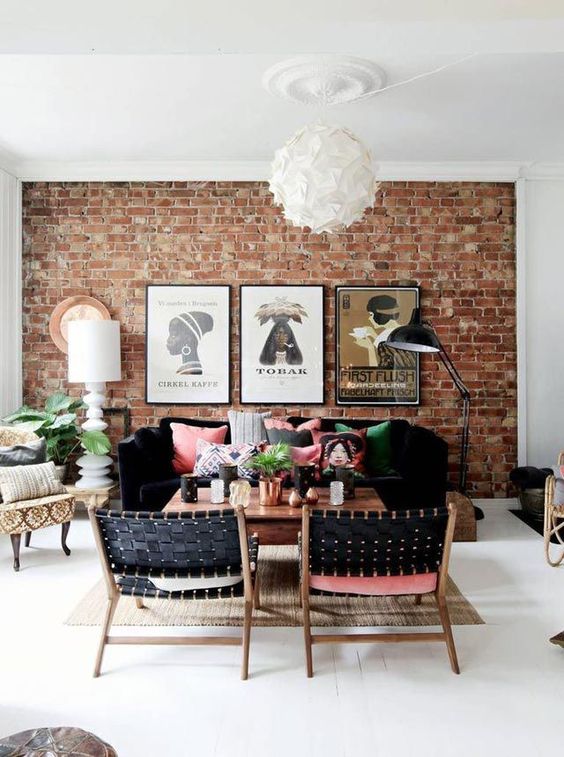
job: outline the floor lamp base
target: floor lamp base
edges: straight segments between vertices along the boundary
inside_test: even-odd
[[[78,489],[93,489],[107,487],[115,483],[109,475],[113,466],[113,459],[107,455],[98,455],[88,452],[77,459],[79,470],[79,478],[75,484]],[[86,383],[87,393],[84,397],[84,401],[87,406],[86,420],[82,425],[82,429],[88,431],[105,431],[108,424],[104,423],[102,407],[105,401],[105,383]]]

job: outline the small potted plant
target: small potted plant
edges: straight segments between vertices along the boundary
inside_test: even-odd
[[[292,469],[292,463],[289,444],[278,443],[257,454],[245,465],[260,472],[259,485],[259,505],[264,506],[274,506],[280,504],[282,491],[282,479],[278,474]]]
[[[106,454],[111,450],[111,443],[106,434],[101,431],[81,431],[77,424],[77,416],[75,411],[86,406],[81,399],[74,399],[58,391],[46,399],[44,410],[37,410],[25,405],[10,415],[3,419],[3,422],[16,425],[23,429],[33,432],[46,440],[47,460],[54,462],[57,469],[57,473],[61,481],[65,480],[69,458],[76,449],[80,446],[87,451],[97,455]]]

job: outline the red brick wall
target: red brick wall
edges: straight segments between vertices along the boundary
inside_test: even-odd
[[[66,388],[66,361],[48,337],[48,321],[52,309],[62,298],[84,292],[101,300],[122,324],[124,382],[110,387],[111,403],[131,406],[134,427],[156,423],[161,416],[171,414],[225,417],[226,408],[147,406],[144,402],[144,296],[146,283],[323,283],[326,287],[326,408],[307,407],[303,414],[360,415],[368,417],[406,417],[435,430],[451,443],[451,469],[455,480],[460,411],[456,392],[438,359],[423,355],[421,407],[343,408],[334,405],[334,285],[420,283],[424,315],[430,318],[472,392],[470,469],[469,480],[476,494],[505,496],[508,472],[516,461],[516,391],[514,193],[512,184],[405,182],[384,183],[366,220],[337,236],[308,234],[285,224],[264,183],[208,182],[204,187],[183,182],[145,182],[141,183],[32,183],[24,185],[24,391],[27,402],[34,403],[58,388]],[[233,288],[233,398],[238,399],[238,288]],[[299,406],[274,408],[277,414],[297,414]]]

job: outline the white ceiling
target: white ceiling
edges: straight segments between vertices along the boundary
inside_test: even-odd
[[[369,100],[326,110],[326,119],[347,125],[370,145],[378,162],[500,161],[564,162],[564,2],[506,0],[387,0],[288,0],[276,3],[254,0],[185,1],[181,0],[99,0],[89,3],[72,0],[0,0],[0,166],[33,175],[34,166],[77,163],[210,161],[217,164],[239,161],[269,161],[275,148],[303,123],[319,115],[316,109],[273,99],[261,88],[261,76],[268,66],[294,54],[337,52],[368,57],[385,69],[390,84],[476,53],[473,57],[437,74],[382,93]]]

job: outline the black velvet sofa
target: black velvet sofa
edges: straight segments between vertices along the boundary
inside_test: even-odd
[[[448,454],[448,444],[432,431],[400,419],[392,419],[391,427],[392,466],[397,475],[389,476],[371,476],[357,480],[357,486],[372,487],[377,491],[388,509],[405,509],[411,507],[428,507],[444,505],[447,486]],[[118,444],[118,459],[122,504],[124,509],[158,511],[168,502],[180,485],[178,476],[172,466],[173,453],[171,423],[185,423],[195,426],[215,427],[230,424],[226,421],[202,419],[166,417],[160,420],[159,427],[143,427]],[[336,422],[345,423],[353,428],[362,428],[376,424],[380,421],[364,418],[322,418],[321,431],[334,431]],[[294,426],[308,419],[293,417],[288,419]],[[198,486],[209,486],[209,479],[198,479]],[[230,443],[229,429],[224,443]]]

